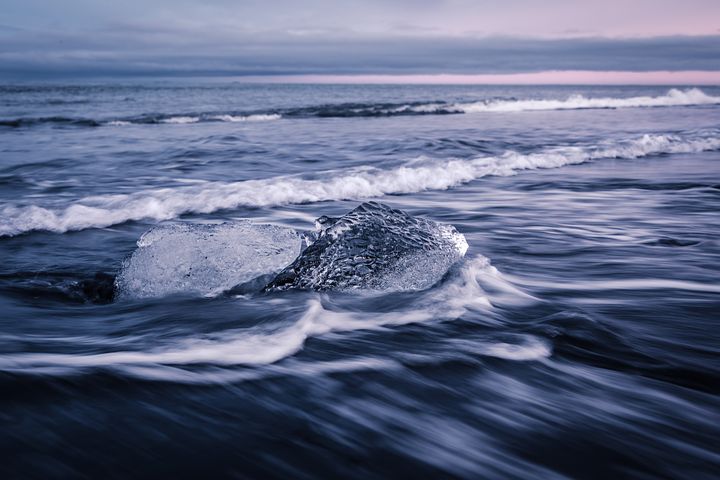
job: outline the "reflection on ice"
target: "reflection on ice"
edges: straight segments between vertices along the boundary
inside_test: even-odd
[[[177,224],[157,226],[140,237],[136,251],[124,262],[116,281],[117,293],[120,298],[139,298],[156,297],[177,293],[190,293],[212,296],[260,276],[276,272],[293,260],[300,250],[302,241],[300,235],[292,229],[269,225],[256,225],[249,222],[209,225]]]

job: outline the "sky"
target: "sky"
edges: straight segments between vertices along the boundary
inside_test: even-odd
[[[348,79],[369,82],[412,82],[439,81],[445,83],[572,83],[596,79],[602,83],[720,83],[720,0],[393,0],[1,0],[0,5],[0,78],[37,78],[155,76],[232,76],[241,78],[334,81]]]

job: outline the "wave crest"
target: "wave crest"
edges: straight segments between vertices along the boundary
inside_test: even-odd
[[[46,124],[83,127],[142,125],[155,124],[173,124],[182,125],[209,122],[257,122],[283,119],[306,118],[394,117],[399,116],[465,114],[491,112],[513,112],[559,110],[694,106],[720,104],[720,97],[710,95],[697,88],[685,89],[672,89],[663,95],[620,98],[614,97],[586,97],[580,94],[572,95],[564,99],[487,99],[482,101],[449,103],[443,100],[396,103],[341,103],[277,109],[264,111],[187,113],[179,114],[145,114],[133,117],[106,119],[73,118],[57,116],[53,117],[0,119],[0,127],[24,127]]]
[[[535,100],[501,100],[486,102],[463,103],[455,104],[450,107],[464,113],[497,112],[514,112],[544,110],[606,109],[625,108],[654,107],[687,106],[720,104],[720,97],[711,96],[696,87],[688,90],[671,89],[664,95],[654,97],[648,96],[643,96],[624,98],[589,98],[579,94],[571,96],[564,100],[549,99]]]
[[[61,233],[69,231],[104,227],[142,219],[167,220],[189,213],[210,213],[221,210],[242,207],[262,207],[336,200],[357,200],[380,197],[390,194],[405,194],[433,190],[443,190],[487,176],[509,176],[525,170],[548,169],[603,159],[633,159],[657,154],[690,153],[720,149],[720,136],[717,131],[689,134],[649,134],[626,141],[608,142],[592,146],[575,146],[548,148],[536,153],[525,154],[510,151],[502,155],[469,159],[419,159],[393,169],[370,168],[366,167],[326,172],[325,178],[317,180],[293,176],[282,176],[265,179],[233,182],[206,182],[174,188],[151,189],[128,194],[102,195],[83,198],[66,207],[51,207],[36,205],[8,205],[0,209],[0,236],[12,236],[36,230],[43,230]]]

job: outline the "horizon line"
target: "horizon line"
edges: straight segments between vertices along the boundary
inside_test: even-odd
[[[238,83],[281,84],[412,85],[518,85],[599,86],[603,85],[616,86],[720,86],[720,71],[613,71],[563,70],[519,73],[450,74],[446,73],[410,74],[354,74],[350,73],[324,74],[270,74],[250,75],[234,74],[226,72],[197,72],[154,72],[143,73],[120,72],[91,75],[30,75],[22,77],[0,77],[0,87],[16,84],[38,83],[75,82],[151,80],[156,81],[164,80],[189,81],[200,79],[211,81],[230,81]]]
[[[570,70],[566,71],[551,71],[527,73],[497,74],[323,74],[271,75],[228,76],[235,81],[247,83],[303,83],[326,84],[367,84],[472,85],[630,85],[664,86],[681,85],[720,86],[720,71],[652,71],[642,72],[620,71],[595,71]]]

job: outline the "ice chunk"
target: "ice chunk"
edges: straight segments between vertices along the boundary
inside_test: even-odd
[[[157,297],[175,293],[187,293],[208,296],[216,295],[237,285],[264,275],[277,273],[298,255],[302,246],[301,236],[293,229],[270,225],[261,225],[247,222],[216,224],[178,224],[160,225],[146,232],[137,242],[138,247],[130,257],[124,261],[116,280],[117,297],[136,298]]]
[[[466,240],[454,227],[422,218],[413,217],[406,213],[376,202],[366,202],[340,218],[321,217],[315,222],[319,232],[315,241],[305,249],[299,257],[275,277],[266,287],[266,291],[294,289],[319,290],[339,290],[362,289],[386,291],[404,291],[428,288],[440,280],[451,266],[463,257],[468,247]]]

